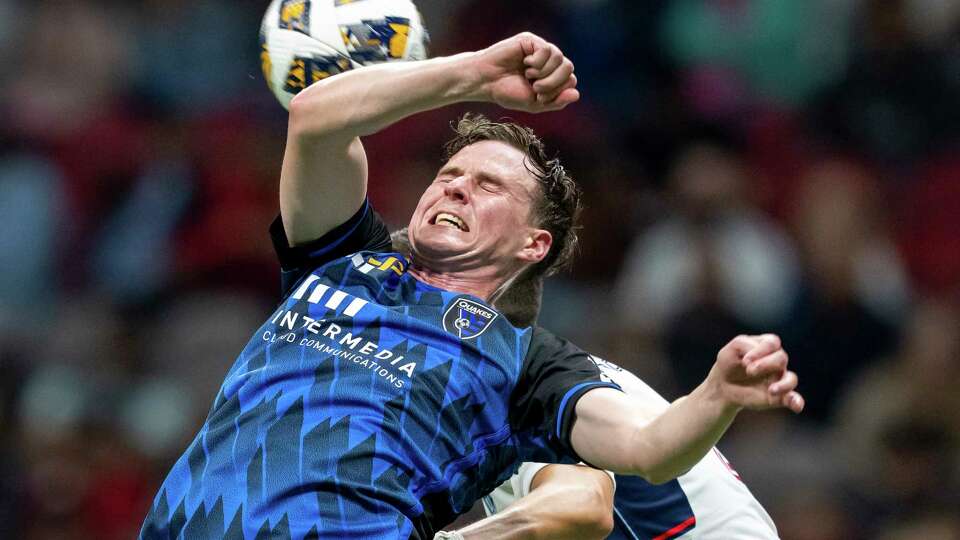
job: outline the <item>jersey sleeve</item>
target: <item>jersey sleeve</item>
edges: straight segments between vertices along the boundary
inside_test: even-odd
[[[364,250],[376,251],[387,250],[391,247],[390,234],[384,222],[373,209],[366,199],[360,209],[348,220],[317,239],[295,246],[289,246],[282,220],[278,215],[270,227],[270,234],[281,268],[281,286],[284,296],[307,273],[319,266],[334,259]]]
[[[583,461],[575,452],[570,441],[571,430],[575,419],[575,405],[587,391],[602,387],[621,388],[605,376],[588,354],[568,341],[540,328],[535,328],[518,383],[511,397],[510,422],[513,429],[520,439],[521,454],[526,461],[565,462]]]

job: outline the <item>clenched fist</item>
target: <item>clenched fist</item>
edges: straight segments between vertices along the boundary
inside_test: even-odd
[[[528,31],[494,44],[477,53],[475,59],[476,70],[481,79],[482,90],[487,99],[505,108],[529,112],[542,112],[559,110],[578,100],[580,95],[576,88],[577,82],[572,61],[564,56],[557,46]]]
[[[782,347],[780,338],[772,333],[758,336],[737,336],[718,353],[717,360],[706,379],[706,384],[728,404],[739,408],[764,409],[783,407],[788,408],[795,413],[801,412],[804,406],[804,399],[795,389],[798,383],[797,375],[787,369],[788,355]]]

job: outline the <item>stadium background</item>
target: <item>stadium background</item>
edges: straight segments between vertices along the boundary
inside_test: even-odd
[[[632,369],[671,398],[685,392],[703,377],[720,345],[738,332],[780,331],[809,404],[803,416],[744,414],[720,446],[775,518],[785,540],[960,538],[960,391],[960,2],[953,0],[686,0],[627,2],[596,0],[419,0],[437,55],[482,47],[517,31],[531,30],[559,44],[575,62],[584,100],[564,112],[536,117],[479,109],[532,124],[560,154],[586,190],[583,246],[574,270],[549,284],[541,322],[587,349]],[[117,540],[134,536],[161,477],[198,428],[225,370],[274,302],[279,280],[265,228],[277,211],[276,193],[286,117],[261,80],[256,35],[265,0],[33,1],[0,0],[0,428],[0,538]],[[368,140],[372,200],[388,222],[401,226],[439,163],[439,147],[460,107],[418,116]]]

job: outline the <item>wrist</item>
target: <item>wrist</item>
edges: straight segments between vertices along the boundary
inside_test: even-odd
[[[736,416],[744,407],[735,401],[724,391],[723,384],[715,381],[709,376],[705,381],[698,386],[690,395],[695,396],[700,403],[709,410],[724,416]]]
[[[461,101],[476,102],[491,102],[490,91],[482,69],[481,52],[467,52],[448,57],[454,63],[453,72],[458,78],[457,91]]]

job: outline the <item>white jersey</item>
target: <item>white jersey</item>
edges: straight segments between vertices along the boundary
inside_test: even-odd
[[[685,539],[766,540],[779,538],[773,521],[719,451],[714,449],[687,473],[672,481],[661,485],[653,485],[638,477],[615,475],[616,489],[614,503],[614,530],[608,538],[629,540],[642,539],[665,540],[681,536]],[[621,386],[624,391],[648,406],[650,414],[656,414],[668,407],[669,403],[633,374],[614,364],[594,357],[604,376]],[[483,499],[485,511],[490,515],[502,510],[510,503],[528,494],[533,476],[548,464],[524,463],[516,474]]]

